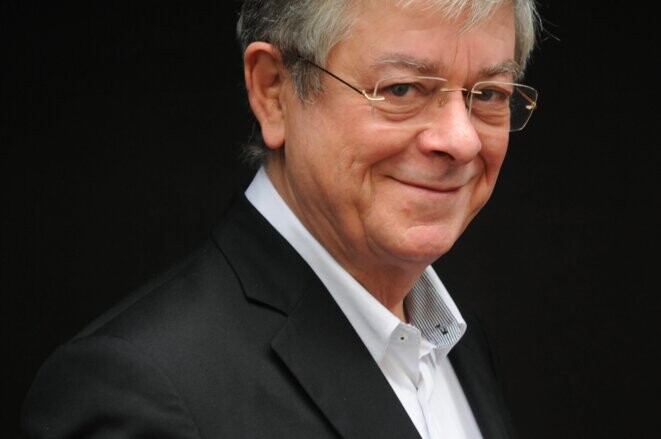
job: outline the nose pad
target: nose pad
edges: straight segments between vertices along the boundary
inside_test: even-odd
[[[450,93],[458,91],[461,92],[462,98],[466,106],[466,94],[469,91],[465,88],[441,88],[438,93],[437,102],[439,106],[443,106],[447,103],[451,96]]]
[[[437,103],[439,107],[444,107],[448,101],[448,95],[445,93],[439,93],[437,99]]]

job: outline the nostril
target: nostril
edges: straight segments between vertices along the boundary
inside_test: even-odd
[[[448,152],[440,150],[435,150],[431,152],[436,156],[441,157],[446,157],[451,158],[451,156]]]

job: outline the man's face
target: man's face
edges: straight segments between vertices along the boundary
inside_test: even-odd
[[[426,110],[429,114],[424,123],[393,122],[372,111],[372,104],[362,96],[328,75],[322,73],[324,92],[311,103],[299,103],[289,86],[284,94],[285,140],[283,157],[269,163],[268,171],[286,201],[310,231],[350,273],[372,270],[376,267],[419,270],[447,252],[491,195],[507,149],[508,133],[479,134],[471,123],[460,91],[445,93]],[[422,74],[447,78],[447,88],[470,88],[476,82],[490,79],[512,81],[511,74],[493,71],[512,60],[514,56],[514,23],[511,5],[502,6],[487,22],[460,34],[461,24],[449,23],[430,13],[372,4],[361,13],[350,38],[334,48],[325,67],[349,83],[369,91],[380,78]],[[432,67],[433,71],[421,72],[417,64]]]

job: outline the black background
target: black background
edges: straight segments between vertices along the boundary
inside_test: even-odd
[[[239,50],[233,39],[237,2],[139,2],[127,1],[66,3],[40,1],[0,2],[1,93],[0,158],[2,175],[1,262],[3,364],[2,423],[13,434],[20,404],[38,367],[54,348],[128,292],[187,253],[206,236],[234,191],[247,182],[253,171],[239,159],[239,144],[250,134],[250,124],[243,91]],[[525,131],[512,135],[510,150],[493,198],[449,254],[434,264],[458,303],[472,302],[480,309],[500,353],[513,412],[523,438],[642,438],[657,437],[659,302],[653,280],[658,263],[657,226],[659,159],[654,98],[657,70],[646,60],[655,52],[646,22],[652,11],[630,10],[616,1],[542,2],[540,8],[546,30],[530,66],[526,81],[540,90],[539,110]]]

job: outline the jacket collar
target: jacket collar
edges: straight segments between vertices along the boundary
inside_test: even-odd
[[[392,389],[356,333],[329,293],[304,260],[250,203],[242,193],[235,197],[224,221],[212,231],[214,239],[236,273],[247,299],[268,306],[286,317],[284,325],[274,337],[271,346],[325,416],[342,437],[363,439],[367,437],[392,438],[418,438],[419,434]],[[469,323],[467,334],[450,353],[450,359],[465,392],[484,437],[496,439],[512,437],[506,424],[501,419],[503,406],[492,373],[491,365],[485,358]]]
[[[453,348],[448,357],[459,380],[483,436],[490,439],[512,439],[516,436],[503,395],[503,391],[496,377],[495,361],[492,355],[492,351],[488,344],[477,319],[469,313],[463,312],[467,325],[467,330],[459,343]]]

